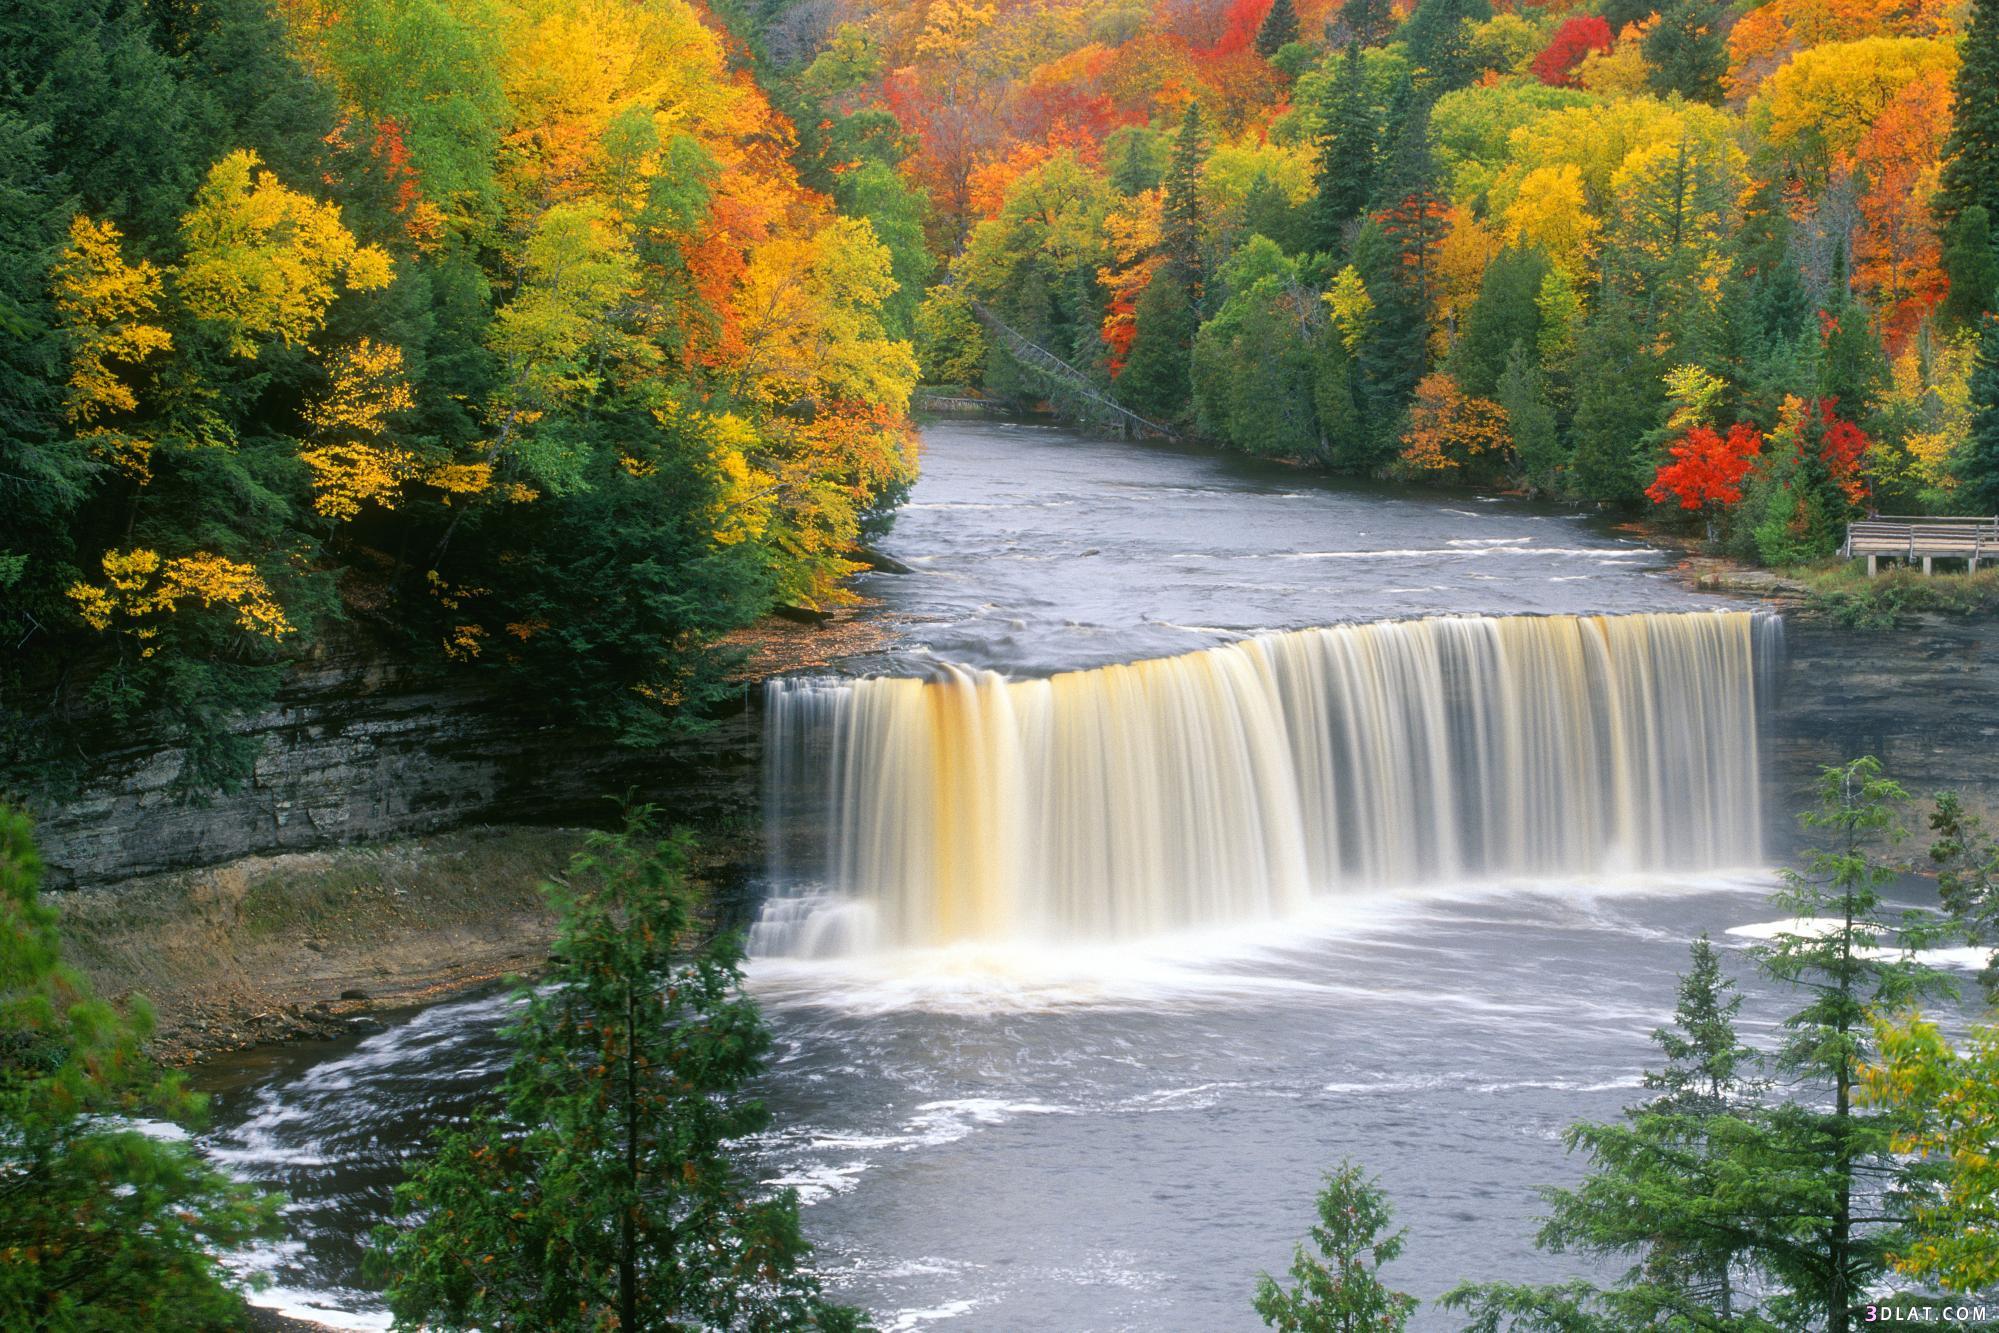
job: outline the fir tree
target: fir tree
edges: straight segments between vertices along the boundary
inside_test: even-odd
[[[1365,212],[1375,190],[1377,128],[1358,41],[1349,43],[1321,116],[1317,140],[1316,194],[1312,203],[1311,248],[1331,256],[1344,252],[1347,228]]]
[[[1378,46],[1387,41],[1396,26],[1391,0],[1346,0],[1340,10],[1339,24],[1349,41],[1363,47]]]
[[[1108,181],[1119,194],[1129,198],[1159,186],[1162,176],[1157,155],[1157,132],[1142,126],[1125,126],[1112,133],[1106,141],[1106,157],[1109,163]]]
[[[1198,303],[1203,283],[1199,187],[1201,170],[1206,154],[1203,120],[1199,102],[1190,102],[1182,118],[1165,179],[1162,227],[1162,249],[1174,281],[1182,285],[1192,302]]]
[[[1297,41],[1299,33],[1298,17],[1292,0],[1274,0],[1258,28],[1255,43],[1258,53],[1267,60],[1274,56],[1284,46]]]
[[[1401,34],[1417,72],[1417,81],[1429,99],[1468,85],[1479,67],[1471,43],[1471,27],[1493,17],[1489,0],[1419,0]]]
[[[1712,0],[1677,0],[1660,10],[1658,22],[1645,36],[1642,48],[1650,86],[1662,96],[1677,94],[1688,99],[1717,105],[1723,97],[1722,77],[1727,73],[1727,7]]]
[[[1516,342],[1509,353],[1505,369],[1498,379],[1495,398],[1506,410],[1520,471],[1532,489],[1550,494],[1558,489],[1564,464],[1555,412],[1548,399],[1544,375],[1532,344]]]
[[[547,988],[526,987],[516,1055],[501,1085],[502,1106],[440,1136],[436,1152],[397,1193],[410,1221],[379,1232],[393,1278],[387,1294],[400,1326],[536,1331],[675,1328],[846,1329],[858,1326],[854,1313],[824,1304],[803,1264],[810,1250],[800,1234],[795,1193],[763,1197],[733,1159],[731,1144],[765,1126],[767,1113],[744,1089],[762,1069],[771,1039],[753,1002],[740,994],[740,944],[726,934],[696,948],[684,876],[685,843],[658,839],[639,810],[621,834],[596,836],[563,878],[544,887],[560,922]]]
[[[1404,1246],[1404,1232],[1383,1235],[1393,1219],[1385,1194],[1353,1162],[1343,1162],[1326,1180],[1316,1204],[1320,1220],[1310,1233],[1319,1254],[1310,1254],[1302,1244],[1296,1247],[1290,1273],[1295,1285],[1287,1291],[1268,1273],[1260,1274],[1253,1306],[1266,1325],[1286,1333],[1400,1333],[1418,1304],[1414,1297],[1388,1288],[1379,1277],[1380,1268],[1396,1259]]]
[[[257,1194],[208,1165],[187,1141],[148,1132],[133,1121],[148,1116],[195,1127],[205,1110],[203,1099],[185,1090],[177,1075],[163,1075],[143,1053],[153,1020],[142,999],[123,1013],[96,997],[82,975],[61,961],[57,911],[38,896],[41,867],[26,816],[0,805],[0,1257],[0,1328],[82,1330],[142,1329],[186,1333],[234,1326],[242,1307],[215,1255],[275,1229],[277,1199]]]
[[[1450,370],[1465,393],[1480,397],[1491,397],[1516,345],[1536,345],[1541,327],[1536,299],[1551,266],[1539,251],[1511,249],[1502,252],[1486,269],[1477,299],[1465,316],[1459,338],[1450,356]]]
[[[1587,351],[1579,356],[1575,385],[1575,409],[1571,426],[1572,490],[1583,499],[1617,505],[1637,505],[1650,472],[1650,457],[1641,453],[1640,442],[1659,422],[1663,398],[1657,357],[1644,347],[1627,301],[1613,297],[1606,299],[1588,323],[1580,341]]]
[[[1978,353],[1969,388],[1974,411],[1970,434],[1955,468],[1966,503],[1975,513],[1999,513],[1999,314],[1986,314],[1981,321]]]
[[[1946,145],[1939,207],[1946,217],[1953,217],[1974,206],[1986,208],[1988,216],[1999,215],[1999,0],[1974,0],[1960,49],[1962,60],[1956,75],[1953,126]]]
[[[1982,204],[1963,208],[1948,225],[1943,238],[1942,265],[1948,281],[1948,291],[1936,314],[1939,322],[1947,328],[1976,330],[1982,316],[1999,305],[1999,256],[1991,230],[1991,216]]]

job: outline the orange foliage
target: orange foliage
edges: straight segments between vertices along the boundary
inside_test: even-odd
[[[1482,462],[1499,460],[1511,443],[1507,412],[1498,403],[1465,395],[1451,376],[1440,372],[1425,376],[1417,386],[1399,461],[1404,471],[1429,475],[1469,472]]]
[[[1891,357],[1899,353],[1915,329],[1943,297],[1948,285],[1941,268],[1941,249],[1930,204],[1937,188],[1944,142],[1951,126],[1952,84],[1948,74],[1937,70],[1906,85],[1867,131],[1855,151],[1856,166],[1867,188],[1858,202],[1861,219],[1855,240],[1855,279],[1880,314],[1886,348]]]
[[[1773,0],[1743,13],[1729,33],[1729,69],[1724,82],[1731,96],[1745,97],[1795,51],[1817,45],[1875,36],[1943,37],[1951,30],[1951,0]]]

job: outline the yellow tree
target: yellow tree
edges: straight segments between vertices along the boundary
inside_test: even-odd
[[[393,276],[390,256],[378,246],[361,246],[341,222],[338,208],[286,187],[247,149],[226,154],[211,170],[180,226],[185,255],[175,274],[175,290],[189,313],[217,330],[231,355],[255,359],[262,344],[274,338],[289,345],[303,344],[319,330],[339,289],[366,291],[387,287]]]
[[[79,215],[72,220],[68,242],[50,273],[54,300],[70,349],[64,412],[99,453],[142,482],[150,476],[151,443],[145,438],[109,428],[107,419],[137,411],[138,398],[125,376],[149,357],[172,347],[171,333],[154,322],[163,288],[161,272],[149,262],[127,265],[122,254],[120,233],[114,225]]]

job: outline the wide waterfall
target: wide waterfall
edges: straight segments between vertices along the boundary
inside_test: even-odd
[[[1471,880],[1746,866],[1760,861],[1757,671],[1780,622],[1745,612],[1605,616],[1456,617],[1278,633],[1171,658],[1023,680],[948,668],[938,679],[784,680],[768,687],[766,811],[774,892],[751,942],[759,953],[823,954],[973,941],[1114,939],[1289,913],[1323,893]]]

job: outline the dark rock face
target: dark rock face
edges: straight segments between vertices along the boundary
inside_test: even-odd
[[[1890,631],[1861,631],[1796,616],[1786,619],[1786,660],[1776,672],[1767,718],[1766,807],[1772,830],[1769,851],[1778,854],[1796,843],[1795,813],[1813,802],[1813,783],[1822,767],[1870,754],[1915,798],[1910,822],[1921,843],[1921,812],[1937,790],[1956,789],[1992,823],[1999,806],[1999,621],[1927,618]]]
[[[179,754],[141,746],[105,755],[86,792],[40,815],[40,834],[54,883],[88,885],[260,855],[408,837],[475,823],[600,823],[625,792],[663,804],[677,821],[712,824],[755,814],[760,738],[754,686],[746,687],[744,709],[667,757],[631,751],[533,715],[520,701],[466,683],[358,657],[297,672],[269,712],[244,723],[263,746],[251,782],[200,804],[183,803],[171,791]],[[1870,753],[1922,803],[1938,788],[1957,788],[1999,825],[1999,621],[1932,620],[1889,632],[1857,631],[1794,617],[1787,623],[1785,660],[1771,672],[1764,763],[1770,855],[1783,857],[1798,843],[1794,813],[1807,806],[1819,767]]]
[[[36,814],[43,853],[57,885],[92,885],[145,874],[217,864],[241,857],[406,837],[473,823],[601,823],[625,793],[666,806],[676,821],[713,822],[751,813],[756,790],[756,731],[749,709],[677,748],[670,758],[634,751],[534,715],[522,702],[472,683],[358,657],[295,672],[269,711],[244,722],[242,729],[261,743],[252,778],[239,788],[190,804],[173,791],[180,753],[143,745],[103,755],[86,790]]]

